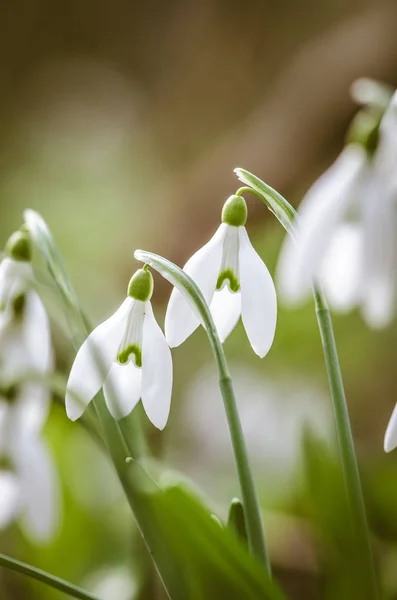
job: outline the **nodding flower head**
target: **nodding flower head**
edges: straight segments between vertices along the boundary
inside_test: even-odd
[[[107,407],[114,418],[120,419],[128,415],[141,398],[148,417],[157,428],[163,429],[168,419],[172,388],[172,362],[170,350],[163,334],[154,317],[150,300],[153,292],[153,277],[145,266],[136,272],[129,282],[126,299],[112,316],[101,324],[89,335],[77,354],[70,373],[66,394],[66,410],[70,419],[75,420],[79,418],[91,400],[103,386]]]
[[[253,349],[261,357],[265,356],[272,344],[275,332],[277,309],[275,288],[268,269],[252,246],[245,228],[247,217],[247,208],[244,198],[234,194],[226,202],[222,211],[222,223],[210,241],[195,253],[184,266],[185,272],[192,277],[201,290],[210,308],[219,335],[222,342],[228,337],[241,315],[246,332]],[[165,330],[167,341],[171,347],[180,345],[200,325],[200,320],[186,299],[178,290],[173,289],[165,318]]]

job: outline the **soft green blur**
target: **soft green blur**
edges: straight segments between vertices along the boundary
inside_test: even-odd
[[[212,235],[220,221],[222,204],[240,186],[232,172],[236,165],[247,168],[281,191],[295,206],[310,183],[335,158],[355,109],[347,91],[356,77],[366,75],[397,85],[397,10],[394,2],[342,1],[258,3],[215,0],[161,3],[85,2],[53,3],[37,0],[34,4],[5,2],[0,9],[1,20],[0,229],[2,245],[21,223],[23,208],[34,208],[43,215],[53,232],[84,310],[95,324],[108,316],[124,299],[130,277],[139,266],[132,253],[138,247],[160,253],[181,265]],[[336,464],[336,444],[322,352],[312,303],[292,312],[280,306],[276,338],[270,354],[262,361],[253,354],[240,323],[225,345],[260,495],[274,573],[292,599],[355,598],[355,558],[351,552],[343,490]],[[109,462],[81,424],[68,421],[58,397],[44,433],[54,452],[62,485],[62,522],[54,543],[41,548],[29,544],[16,526],[0,533],[0,550],[94,591],[105,600],[161,600],[164,596]],[[369,331],[357,314],[333,318],[377,561],[387,599],[397,598],[397,454],[383,454],[383,434],[397,396],[395,353],[397,322],[384,332]],[[239,492],[228,432],[210,349],[204,332],[200,329],[180,348],[173,350],[175,385],[169,423],[161,434],[144,421],[153,453],[196,485],[215,514],[226,521],[230,502]],[[284,233],[278,223],[254,197],[246,195],[250,238],[273,274]],[[51,316],[58,369],[66,375],[75,354],[60,303],[40,260],[36,257],[42,295]],[[60,593],[0,569],[0,599],[57,599]],[[155,275],[154,306],[161,326],[170,288]]]

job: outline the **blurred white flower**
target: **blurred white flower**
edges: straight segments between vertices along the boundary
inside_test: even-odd
[[[130,600],[135,597],[139,587],[136,579],[133,575],[130,568],[126,566],[120,566],[116,567],[110,567],[104,568],[96,572],[86,579],[84,583],[84,588],[87,589],[96,596],[108,600],[113,600],[116,598],[119,600]]]
[[[319,436],[331,442],[334,434],[332,412],[328,402],[326,393],[312,382],[299,377],[294,373],[284,375],[281,379],[270,379],[253,369],[237,364],[231,364],[236,395],[239,400],[239,411],[254,471],[259,481],[267,480],[266,495],[278,497],[296,485],[296,477],[302,464],[302,437],[306,428],[312,428]],[[184,402],[177,428],[180,446],[175,444],[178,439],[176,431],[173,444],[169,451],[168,460],[183,471],[193,473],[199,484],[216,497],[215,490],[227,495],[237,492],[231,486],[235,486],[233,457],[230,445],[230,436],[220,396],[216,370],[206,365],[189,383],[184,393]]]
[[[0,527],[8,526],[15,518],[20,518],[24,532],[33,541],[38,543],[50,541],[56,531],[59,520],[59,492],[58,479],[51,455],[40,433],[47,416],[44,406],[45,399],[36,394],[34,404],[30,391],[30,384],[18,386],[16,391],[3,392],[0,396],[0,464],[4,465],[0,469]],[[28,404],[29,411],[24,410]]]
[[[281,252],[278,268],[278,279],[281,296],[291,304],[300,303],[308,297],[313,281],[320,282],[324,287],[331,305],[335,310],[346,311],[358,305],[366,322],[373,327],[387,326],[393,316],[396,292],[397,240],[397,94],[395,94],[381,119],[379,110],[365,108],[359,113],[352,140],[344,149],[333,165],[310,187],[299,208],[299,221],[294,242],[287,236]]]
[[[116,312],[112,316],[97,327],[88,337],[79,350],[72,367],[67,385],[66,398],[66,410],[69,418],[74,421],[80,417],[89,403],[102,387],[109,411],[115,419],[120,419],[129,414],[141,398],[148,417],[157,428],[163,429],[167,422],[170,406],[172,387],[172,360],[170,351],[164,336],[154,317],[150,300],[153,290],[153,282],[151,273],[144,269],[139,269],[130,281],[127,297]]]
[[[277,315],[277,304],[274,284],[266,266],[252,246],[245,227],[247,211],[244,199],[238,196],[231,196],[225,204],[222,213],[222,223],[210,241],[195,253],[184,266],[184,271],[194,280],[201,290],[206,301],[210,307],[213,318],[222,342],[226,339],[236,325],[240,315],[253,350],[261,357],[265,357],[271,346],[274,338]],[[165,332],[167,341],[171,347],[178,346],[190,336],[200,324],[200,319],[188,301],[175,287],[171,295],[165,319]]]
[[[50,395],[44,379],[52,369],[52,353],[50,329],[46,311],[36,291],[32,288],[33,272],[30,263],[30,242],[25,232],[16,232],[7,245],[10,256],[4,259],[0,265],[0,292],[1,302],[0,325],[0,527],[7,526],[15,517],[20,517],[24,530],[31,539],[38,542],[48,541],[55,532],[58,519],[59,498],[57,477],[50,455],[40,433],[49,413]]]

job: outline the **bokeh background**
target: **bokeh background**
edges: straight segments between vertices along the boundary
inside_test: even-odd
[[[0,234],[3,241],[21,224],[23,208],[39,210],[53,231],[84,309],[95,324],[110,314],[123,299],[130,275],[138,266],[131,255],[137,246],[157,252],[182,265],[215,231],[223,201],[239,187],[232,170],[239,165],[257,174],[297,205],[307,187],[333,160],[342,147],[345,132],[356,109],[349,95],[349,87],[357,77],[370,76],[397,86],[397,3],[378,0],[270,1],[203,0],[85,1],[16,0],[0,6]],[[277,576],[293,599],[339,597],[333,575],[344,561],[344,511],[334,459],[335,443],[331,408],[313,306],[290,312],[280,307],[276,340],[270,354],[262,361],[253,355],[240,324],[225,345],[260,492],[271,554]],[[80,425],[69,423],[59,402],[55,404],[44,434],[52,446],[62,486],[62,521],[52,544],[37,547],[26,541],[17,526],[0,533],[0,550],[87,587],[105,599],[163,598],[154,572],[146,572],[145,554],[117,482],[105,458]],[[381,332],[369,331],[357,315],[335,316],[335,327],[377,559],[388,599],[397,597],[397,454],[385,456],[382,449],[384,430],[397,397],[396,355],[397,325]],[[147,425],[153,453],[203,489],[216,513],[224,519],[230,499],[238,492],[227,428],[209,346],[203,331],[199,331],[174,353],[175,386],[169,426],[160,434]],[[247,196],[249,211],[248,230],[256,247],[273,273],[284,231],[254,196]],[[58,598],[58,593],[2,570],[0,574],[0,600]],[[74,353],[56,297],[51,291],[43,295],[51,315],[59,369],[66,373]],[[161,325],[171,287],[157,277],[154,300]],[[314,431],[323,442],[308,442],[307,431]]]

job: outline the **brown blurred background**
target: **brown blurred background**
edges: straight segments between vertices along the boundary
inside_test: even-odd
[[[299,1],[209,0],[132,2],[113,0],[56,2],[18,0],[0,5],[0,230],[3,241],[20,224],[24,207],[40,211],[52,229],[84,307],[95,323],[109,314],[121,301],[134,264],[132,252],[137,246],[163,254],[180,265],[214,233],[224,199],[239,187],[232,170],[238,166],[251,170],[297,205],[304,191],[341,150],[347,126],[356,109],[348,90],[357,77],[373,77],[397,86],[397,2],[350,0]],[[280,311],[277,339],[269,356],[262,362],[252,355],[240,325],[226,345],[240,397],[243,419],[261,490],[273,558],[293,598],[324,598],[318,588],[318,561],[310,528],[298,513],[296,496],[303,486],[298,455],[303,424],[308,420],[332,440],[332,421],[317,330],[310,305],[295,313]],[[37,550],[22,539],[16,528],[0,534],[0,551],[6,551],[95,589],[96,569],[129,567],[131,556],[139,547],[125,521],[128,512],[118,494],[100,504],[106,467],[77,425],[68,424],[62,410],[55,407],[46,434],[54,449],[64,486],[64,520],[54,545]],[[397,597],[397,578],[392,567],[397,550],[397,488],[396,456],[383,457],[383,432],[397,396],[395,361],[396,326],[379,334],[368,331],[356,314],[335,320],[354,431],[368,493],[372,523],[379,548],[384,548],[382,572],[391,598]],[[205,336],[200,332],[175,353],[175,392],[169,427],[160,436],[149,430],[157,453],[203,486],[224,515],[228,501],[237,490],[225,424],[217,391]],[[254,243],[273,271],[283,234],[263,206],[249,196],[249,228]],[[56,598],[55,593],[0,571],[0,598]],[[56,307],[50,305],[60,368],[66,369],[73,356]],[[154,298],[160,323],[170,287],[158,279]],[[132,598],[132,587],[125,596],[112,590],[107,597]],[[152,589],[143,598],[158,597]]]

